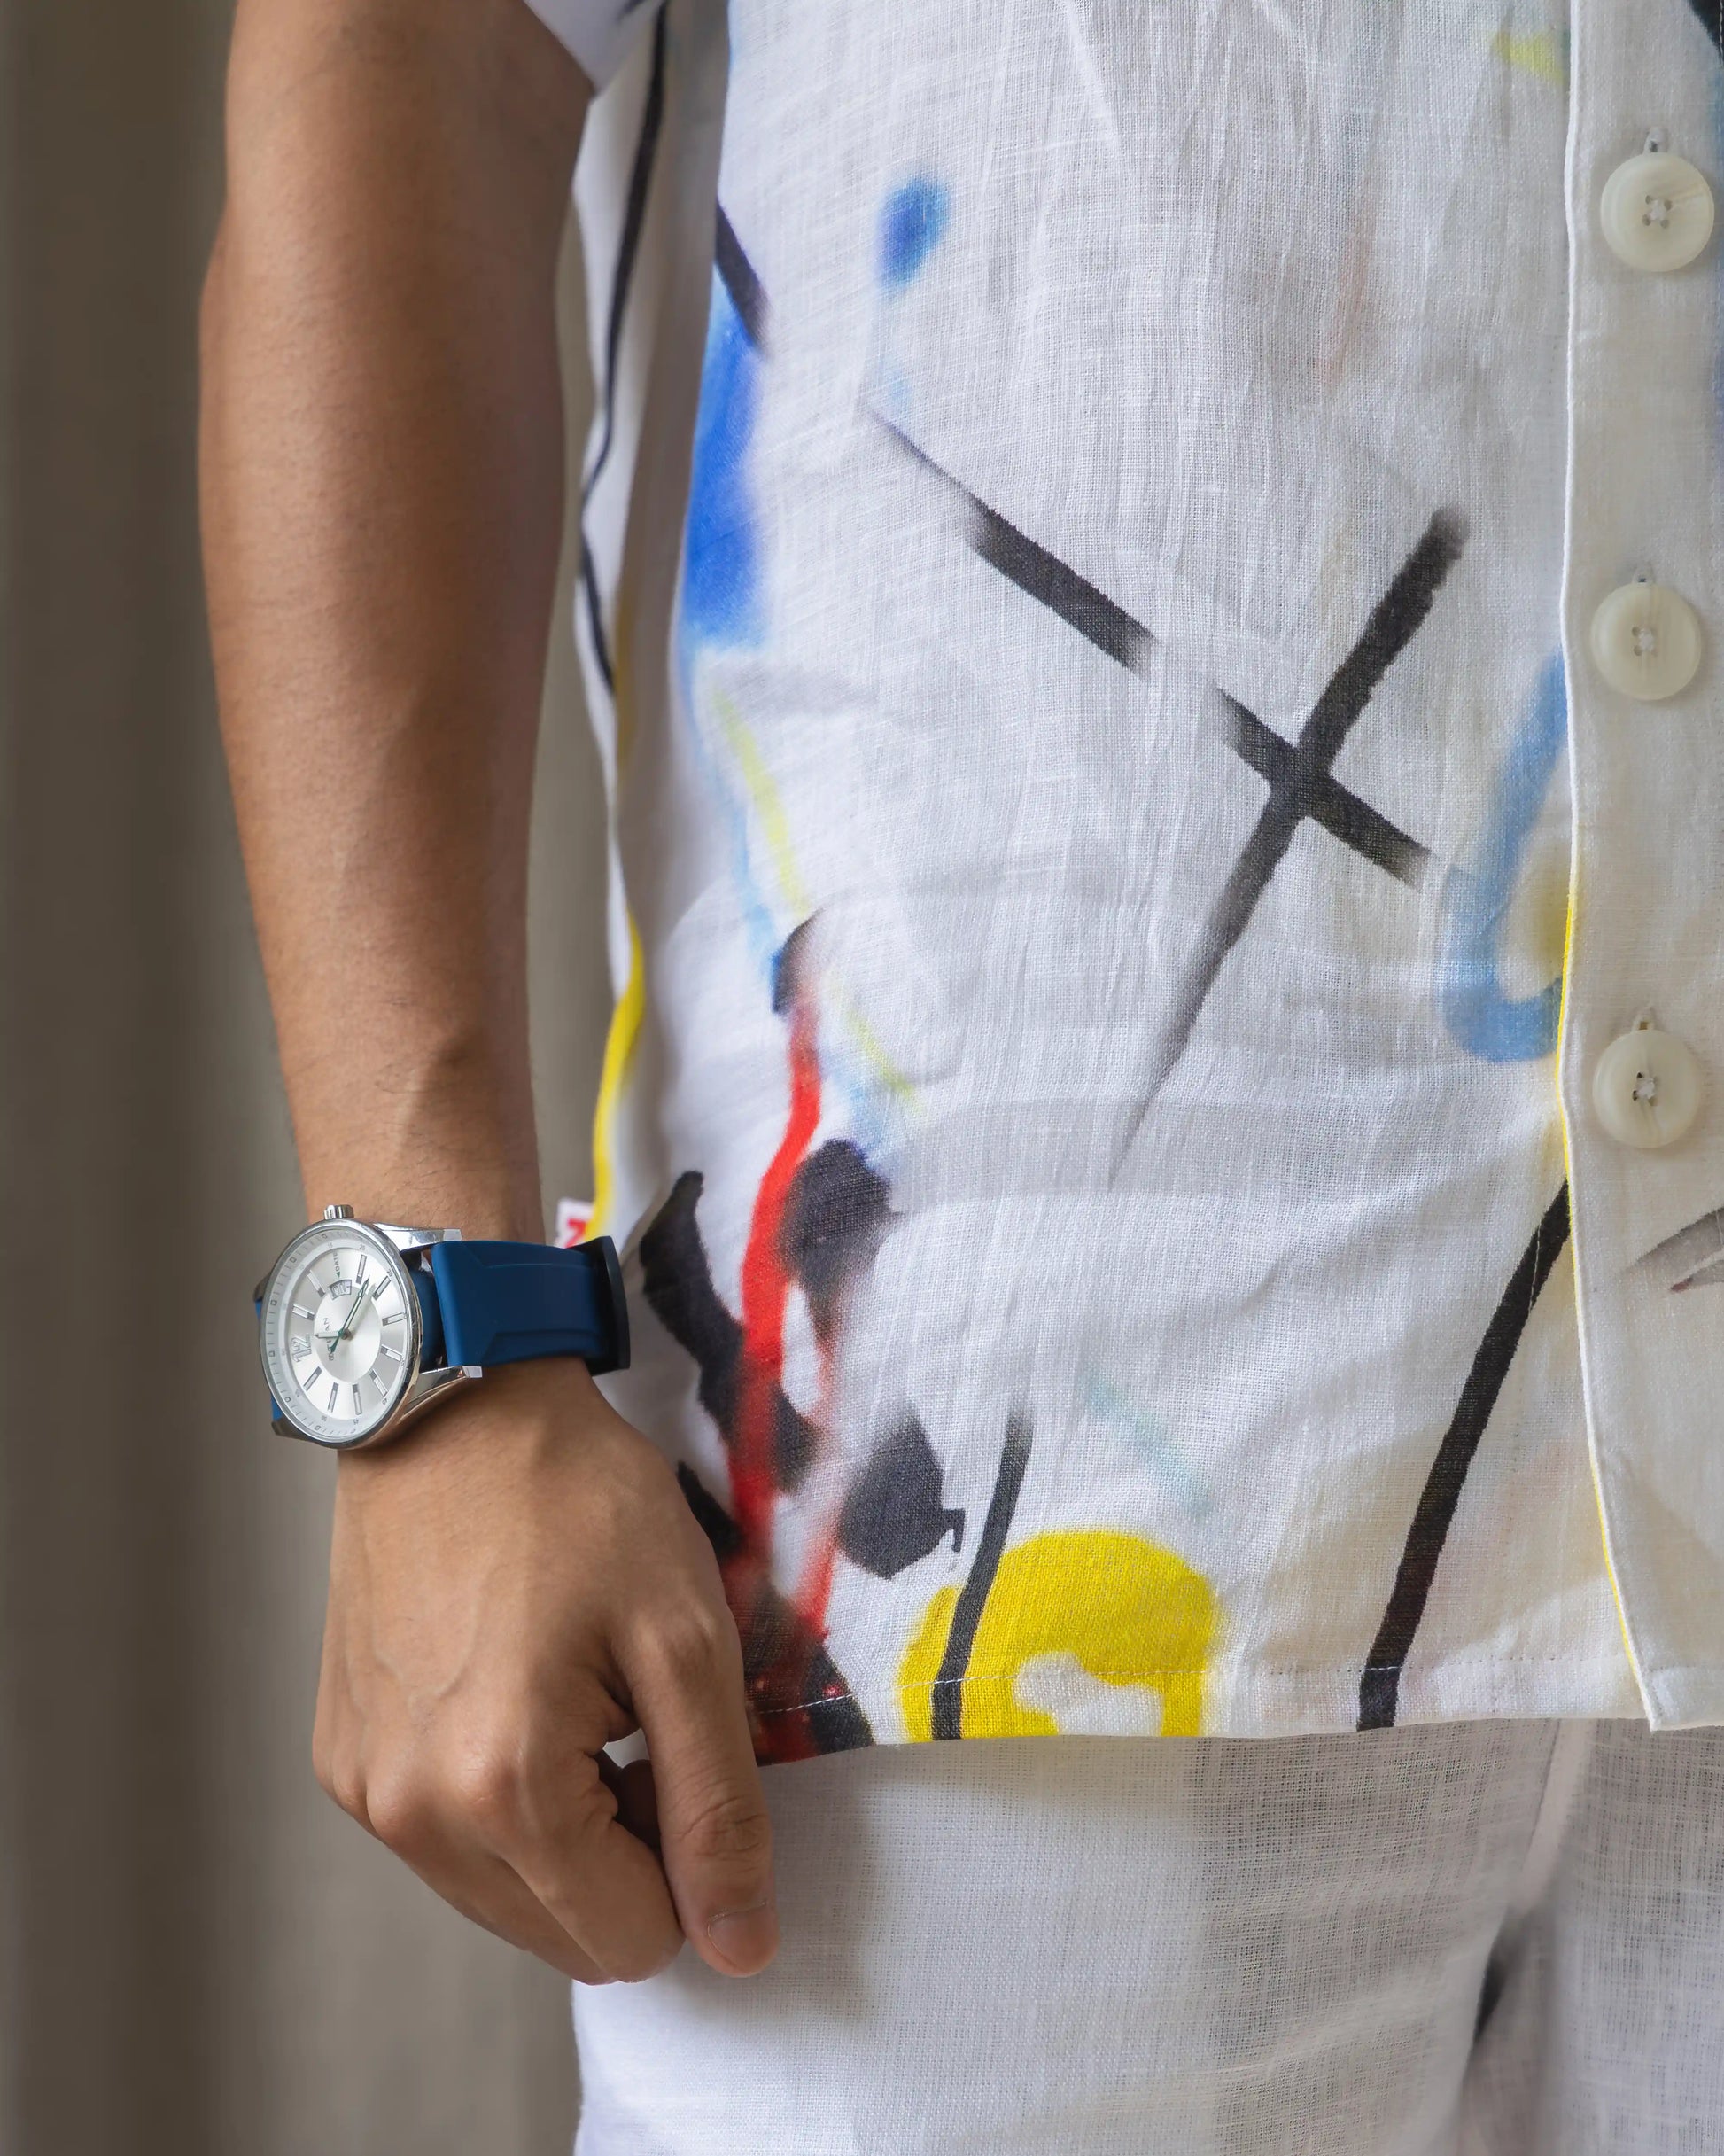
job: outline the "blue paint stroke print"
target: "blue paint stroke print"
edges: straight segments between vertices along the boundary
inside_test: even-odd
[[[784,937],[783,915],[800,921],[815,909],[795,856],[788,820],[767,761],[734,693],[702,665],[708,654],[757,650],[768,642],[767,572],[752,469],[766,362],[767,298],[721,208],[718,216],[712,287],[694,438],[675,642],[681,699],[699,765],[729,829],[736,895],[752,955],[770,985]],[[850,1103],[856,1135],[870,1149],[881,1143],[912,1093],[838,991],[838,1026],[820,1048],[822,1070]]]
[[[944,184],[920,176],[894,190],[883,203],[880,223],[879,272],[881,284],[889,289],[900,289],[912,282],[944,232],[950,214],[950,194]]]
[[[720,773],[699,721],[696,687],[700,653],[708,647],[756,646],[764,637],[759,533],[748,463],[758,410],[760,356],[725,280],[715,269],[693,448],[676,637],[679,673],[695,748],[730,826],[739,899],[755,955],[768,977],[781,936],[752,871],[746,808]]]
[[[1491,800],[1475,869],[1454,867],[1446,879],[1443,894],[1444,922],[1437,997],[1445,1025],[1462,1047],[1483,1060],[1498,1063],[1537,1060],[1553,1053],[1557,1040],[1562,985],[1560,972],[1534,995],[1514,999],[1504,994],[1500,974],[1500,940],[1519,883],[1524,856],[1567,741],[1565,692],[1561,654],[1554,654],[1542,668],[1529,708],[1516,735]]]
[[[1090,1411],[1126,1435],[1143,1453],[1153,1475],[1170,1487],[1183,1506],[1193,1518],[1202,1518],[1212,1510],[1213,1498],[1204,1477],[1177,1447],[1157,1416],[1138,1405],[1098,1370],[1088,1374],[1084,1401]]]
[[[685,570],[681,607],[683,634],[693,642],[737,646],[758,643],[763,627],[759,591],[759,534],[747,465],[758,407],[760,359],[722,280],[715,276],[694,443],[685,548]]]
[[[911,425],[912,401],[909,380],[895,352],[891,305],[914,283],[947,229],[951,209],[951,191],[943,183],[920,175],[894,189],[883,198],[879,214],[876,269],[883,303],[871,370],[874,380],[874,402],[902,430]]]

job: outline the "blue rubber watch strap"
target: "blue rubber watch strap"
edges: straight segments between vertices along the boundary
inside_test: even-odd
[[[434,1280],[427,1267],[409,1264],[409,1276],[420,1306],[422,1325],[421,1367],[433,1367],[444,1362],[446,1347],[440,1301]]]
[[[525,1243],[481,1241],[443,1241],[429,1252],[448,1365],[487,1367],[546,1357],[577,1356],[596,1374],[627,1366],[629,1357],[628,1323],[618,1260],[610,1238],[599,1237],[570,1249]]]

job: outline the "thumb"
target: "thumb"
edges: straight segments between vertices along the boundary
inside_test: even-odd
[[[703,1959],[721,1974],[754,1974],[772,1959],[779,1942],[772,1860],[772,1828],[746,1714],[740,1644],[727,1611],[723,1611],[672,1654],[654,1654],[651,1672],[632,1678],[631,1690],[651,1756],[664,1868],[685,1934]]]

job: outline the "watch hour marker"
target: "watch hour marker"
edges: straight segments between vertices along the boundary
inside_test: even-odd
[[[301,1358],[311,1352],[311,1345],[308,1339],[301,1335],[295,1335],[289,1340],[289,1352],[296,1359]]]
[[[353,1395],[353,1411],[356,1417],[362,1413],[360,1389],[359,1384],[355,1383],[351,1388]]]
[[[379,1299],[390,1283],[390,1277],[386,1273],[380,1275],[371,1288],[370,1293],[374,1300]]]
[[[399,1363],[404,1361],[403,1351],[386,1343],[383,1347],[382,1353],[392,1360]]]
[[[293,1312],[309,1320],[315,1319],[316,1313],[315,1309],[295,1302],[291,1306]]]
[[[332,1413],[338,1411],[339,1397],[339,1385],[332,1382],[328,1405]]]
[[[375,1367],[369,1374],[371,1380],[380,1397],[387,1398],[390,1389]]]

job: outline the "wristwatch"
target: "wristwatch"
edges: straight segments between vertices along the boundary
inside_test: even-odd
[[[276,1430],[342,1452],[392,1439],[425,1410],[500,1365],[549,1357],[578,1356],[595,1375],[628,1366],[628,1320],[619,1263],[610,1239],[597,1237],[571,1248],[464,1238],[458,1229],[412,1228],[359,1221],[349,1206],[330,1205],[322,1218],[293,1236],[255,1292],[261,1359]]]

